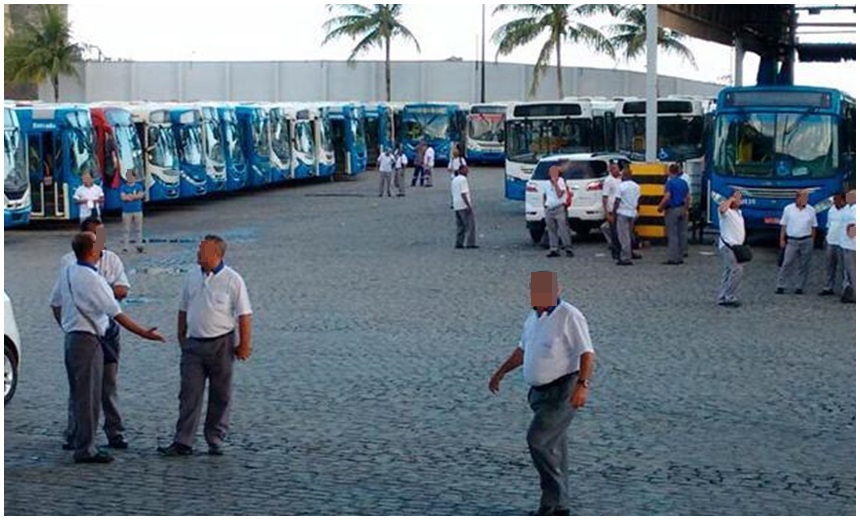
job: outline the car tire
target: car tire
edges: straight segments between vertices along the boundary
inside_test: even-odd
[[[545,227],[541,226],[536,226],[534,227],[529,227],[530,236],[534,244],[539,244],[541,243],[545,233]]]
[[[17,388],[18,376],[18,369],[15,354],[13,350],[9,345],[5,345],[4,350],[5,354],[4,363],[4,405],[8,403],[14,395]]]
[[[577,238],[584,239],[588,237],[593,227],[590,223],[581,222],[577,222],[572,225],[572,229],[576,234]]]

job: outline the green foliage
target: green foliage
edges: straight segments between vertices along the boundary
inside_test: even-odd
[[[632,4],[624,7],[618,15],[620,22],[611,26],[608,30],[611,35],[610,40],[615,49],[621,52],[626,60],[632,60],[644,55],[646,48],[646,9],[644,4]],[[678,55],[695,67],[696,63],[693,52],[682,43],[685,37],[682,33],[659,27],[657,37],[659,49]]]

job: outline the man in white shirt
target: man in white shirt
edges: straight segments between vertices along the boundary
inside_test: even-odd
[[[425,187],[432,187],[432,175],[435,164],[435,151],[430,144],[428,144],[424,153],[424,166],[422,172],[421,185]]]
[[[459,169],[455,172],[455,176],[451,183],[451,190],[452,204],[455,214],[457,234],[456,232],[455,249],[463,249],[465,240],[465,247],[469,249],[477,249],[475,234],[475,218],[467,179],[468,173],[468,169]]]
[[[796,202],[787,206],[784,210],[780,223],[780,248],[784,250],[783,262],[778,273],[776,294],[783,294],[788,285],[793,285],[795,294],[802,294],[808,278],[817,225],[817,219],[815,211],[808,203],[808,192],[804,190],[799,190],[796,195]]]
[[[741,303],[738,299],[737,294],[740,284],[743,271],[743,266],[737,260],[731,246],[743,245],[745,238],[745,226],[742,213],[740,209],[742,201],[742,193],[736,190],[731,197],[722,202],[719,207],[719,216],[720,236],[717,242],[717,247],[723,263],[723,271],[718,298],[718,305],[728,307],[740,307]]]
[[[381,198],[386,191],[389,197],[391,197],[391,182],[394,170],[394,166],[395,158],[390,149],[386,148],[380,156],[378,160],[378,169],[380,174],[379,191],[379,197]]]
[[[846,195],[847,206],[843,210],[840,220],[840,227],[842,230],[840,244],[843,253],[844,267],[844,275],[846,279],[845,287],[842,298],[842,303],[855,303],[856,299],[856,194],[855,190],[851,190]]]
[[[585,405],[594,364],[594,351],[586,319],[577,308],[560,298],[560,289],[555,272],[532,272],[531,277],[531,302],[534,310],[527,314],[519,344],[510,356],[495,372],[490,379],[489,388],[492,393],[498,393],[501,381],[508,372],[522,366],[525,380],[531,387],[527,397],[534,414],[527,437],[531,457],[540,476],[541,498],[537,515],[569,515],[568,456],[567,430],[577,410]]]
[[[73,194],[73,199],[78,206],[79,218],[81,222],[92,215],[100,217],[101,206],[104,204],[104,194],[101,187],[94,184],[92,176],[88,172],[84,171],[82,178],[83,185],[78,187]]]
[[[620,252],[620,244],[618,240],[616,225],[616,220],[612,218],[615,201],[621,181],[621,172],[617,161],[611,160],[609,167],[609,174],[603,182],[602,193],[602,199],[604,212],[607,220],[602,224],[600,228],[611,251],[613,260],[618,260]]]
[[[398,145],[394,153],[394,184],[398,191],[397,197],[405,197],[406,193],[406,187],[405,183],[404,172],[408,164],[408,158],[402,151],[400,145]]]
[[[186,278],[182,289],[179,307],[177,333],[181,351],[180,375],[181,379],[179,417],[173,442],[170,446],[157,448],[163,456],[184,456],[191,455],[203,404],[203,397],[207,378],[209,381],[208,404],[204,427],[204,435],[209,447],[209,455],[223,455],[223,444],[229,428],[229,417],[232,388],[232,369],[234,358],[244,361],[251,355],[252,311],[244,280],[236,271],[224,265],[223,259],[226,252],[226,241],[215,235],[207,235],[200,243],[197,256],[200,269],[193,269]],[[239,344],[235,345],[235,329],[238,320]]]
[[[829,208],[827,216],[827,230],[826,237],[827,255],[826,282],[823,290],[819,292],[819,296],[835,295],[835,289],[840,288],[844,289],[845,283],[843,253],[840,245],[842,230],[840,223],[841,215],[845,206],[845,195],[841,193],[833,195],[833,205]],[[841,281],[841,285],[836,283]]]
[[[101,407],[104,359],[100,340],[106,333],[110,318],[131,332],[145,339],[164,342],[164,338],[153,328],[146,329],[137,324],[122,311],[105,279],[99,275],[95,266],[99,259],[100,251],[95,234],[90,232],[76,234],[71,244],[78,262],[61,270],[58,277],[60,303],[50,302],[55,320],[65,333],[65,362],[70,389],[74,404],[74,460],[78,463],[110,463],[114,458],[107,453],[96,449],[95,441]]]
[[[627,266],[632,265],[632,259],[637,257],[632,254],[633,238],[633,228],[635,220],[638,215],[639,200],[641,192],[639,185],[632,180],[632,173],[629,167],[625,166],[622,171],[622,180],[615,203],[613,215],[617,221],[616,225],[620,247],[619,259],[616,265]]]
[[[546,257],[559,257],[558,246],[560,240],[563,249],[568,257],[574,257],[568,220],[567,208],[565,204],[568,189],[563,174],[569,163],[566,159],[549,168],[549,182],[544,186],[543,199],[545,211],[545,219],[549,241],[549,252]]]
[[[119,407],[118,392],[118,366],[120,350],[120,326],[111,318],[102,342],[104,365],[103,369],[102,404],[104,415],[104,423],[103,428],[108,440],[108,445],[115,449],[127,449],[128,445],[123,436],[125,429]],[[105,228],[99,219],[91,216],[81,223],[80,232],[93,232],[97,238],[97,247],[100,252],[98,261],[94,264],[98,274],[103,277],[110,287],[116,300],[120,302],[127,296],[130,286],[122,261],[117,254],[106,249],[106,233]],[[70,393],[69,400],[68,426],[65,434],[66,440],[63,450],[74,450],[74,396]],[[51,296],[51,306],[58,306],[62,305],[62,278],[58,277]],[[78,263],[74,253],[70,252],[61,258],[60,271]]]

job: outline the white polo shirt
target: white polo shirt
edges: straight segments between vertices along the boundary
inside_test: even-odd
[[[841,215],[847,206],[843,206],[843,208],[838,208],[834,205],[828,210],[827,219],[827,230],[826,241],[828,245],[839,246],[841,241],[841,228],[840,230]]]
[[[523,374],[526,382],[532,386],[544,385],[580,369],[580,356],[587,352],[594,352],[586,320],[580,311],[571,304],[563,300],[551,313],[545,313],[539,318],[536,311],[530,311],[525,321],[519,346],[524,351]]]
[[[741,210],[729,208],[726,212],[719,215],[720,237],[721,238],[718,242],[718,247],[721,248],[728,246],[741,245],[745,242],[745,229],[744,222]]]
[[[402,169],[408,166],[408,157],[404,154],[401,153],[400,155],[396,157],[395,165],[395,169]]]
[[[252,311],[245,283],[240,275],[230,268],[223,265],[207,275],[198,267],[191,270],[185,280],[180,297],[179,310],[187,313],[187,337],[199,339],[209,339],[227,334],[236,328],[237,317],[250,314]]]
[[[424,154],[424,167],[432,169],[435,164],[435,151],[432,147],[428,146]]]
[[[56,283],[59,303],[55,301],[52,294],[51,306],[61,306],[61,326],[65,333],[78,332],[84,332],[104,336],[109,324],[109,318],[113,318],[122,311],[105,279],[99,275],[94,267],[76,264],[65,266],[61,269]],[[81,315],[82,311],[86,316]]]
[[[73,197],[76,201],[85,201],[85,204],[80,204],[79,209],[79,214],[81,221],[92,215],[98,205],[98,200],[104,197],[104,193],[102,189],[99,185],[94,184],[89,187],[82,185],[75,190]]]
[[[621,179],[608,175],[603,182],[602,195],[603,196],[607,197],[607,207],[609,211],[614,211],[615,198],[616,199],[621,181]]]
[[[120,256],[108,250],[103,250],[102,255],[95,266],[98,274],[104,278],[110,287],[119,286],[130,287]],[[77,264],[77,260],[74,253],[69,253],[61,257],[60,267],[57,280],[54,285],[50,299],[50,305],[55,306],[62,306],[61,284],[65,282],[61,275],[64,269],[69,266],[73,266]]]
[[[853,238],[849,237],[847,233],[847,226],[854,223],[856,227],[856,205],[848,205],[843,208],[841,216],[840,223],[841,232],[840,233],[841,238],[840,242],[840,246],[844,249],[856,251],[856,236]]]
[[[462,157],[455,157],[450,160],[448,166],[448,170],[454,173],[458,171],[461,166],[467,166],[466,160]]]
[[[625,180],[620,183],[617,198],[621,201],[619,205],[617,213],[620,215],[631,218],[635,218],[638,214],[637,209],[638,208],[641,189],[638,184],[631,180]]]
[[[798,208],[797,203],[793,203],[785,207],[781,218],[780,225],[786,227],[786,234],[788,237],[797,238],[809,237],[812,233],[812,229],[817,227],[817,221],[815,211],[808,203],[803,209]]]
[[[378,163],[378,167],[379,171],[385,173],[389,173],[393,171],[395,158],[391,154],[383,153],[379,158]]]
[[[470,192],[467,177],[457,174],[451,182],[451,192],[454,211],[467,209],[468,207],[462,196],[464,193],[471,204]]]
[[[546,183],[544,185],[544,207],[548,209],[553,209],[563,205],[566,194],[566,190],[567,188],[566,183],[563,177],[559,176],[555,183],[562,192],[562,196],[560,198],[553,187],[553,183],[551,179]]]

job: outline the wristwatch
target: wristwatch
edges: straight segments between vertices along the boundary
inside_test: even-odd
[[[579,385],[580,385],[587,389],[589,388],[590,384],[589,380],[580,378],[581,379],[578,379],[576,383]]]

